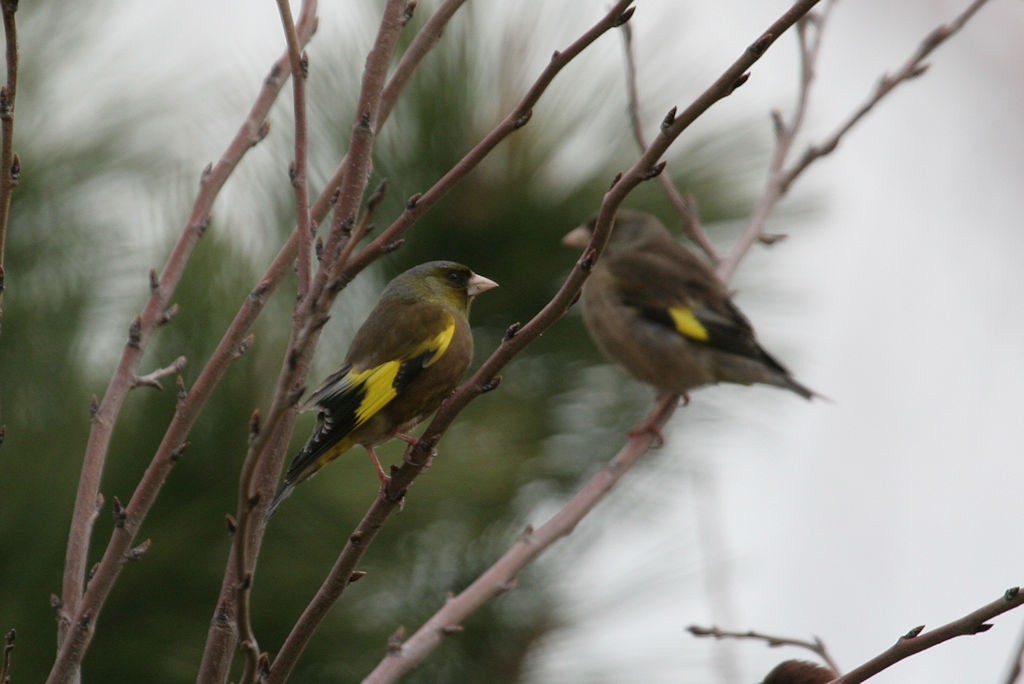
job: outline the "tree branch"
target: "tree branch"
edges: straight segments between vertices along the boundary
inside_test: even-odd
[[[183,370],[187,363],[187,359],[183,356],[179,356],[175,361],[165,367],[153,371],[143,376],[135,376],[132,387],[146,386],[158,389],[163,391],[163,386],[159,379],[179,373]]]
[[[298,297],[305,297],[308,291],[311,275],[311,245],[313,234],[309,209],[309,194],[307,178],[308,160],[307,122],[305,85],[308,72],[308,60],[303,52],[288,0],[276,0],[288,48],[288,56],[291,69],[293,91],[294,137],[295,158],[289,172],[295,194],[296,212],[296,225],[295,230],[298,235]]]
[[[763,237],[765,222],[777,203],[788,191],[792,185],[812,163],[834,151],[842,139],[862,118],[899,85],[923,74],[928,67],[923,62],[935,49],[960,30],[988,0],[973,0],[970,5],[951,22],[938,27],[922,40],[915,52],[892,76],[885,75],[878,82],[869,98],[822,143],[809,146],[797,161],[787,168],[788,157],[803,120],[807,97],[813,77],[819,42],[826,15],[832,5],[831,1],[816,20],[815,38],[809,48],[801,32],[801,85],[793,121],[788,125],[784,124],[779,115],[775,114],[777,141],[765,191],[735,247],[719,264],[717,271],[723,279],[729,279],[742,257],[755,241]]]
[[[718,264],[717,272],[724,281],[730,279],[739,263],[757,239],[767,239],[764,230],[765,223],[786,190],[781,181],[784,166],[797,136],[800,132],[805,120],[810,94],[816,72],[816,65],[820,51],[822,35],[834,2],[829,0],[820,12],[806,15],[797,25],[800,57],[800,82],[791,119],[787,123],[778,111],[773,111],[772,116],[775,127],[776,144],[769,166],[766,187],[751,215],[745,229],[737,240],[733,248]],[[813,30],[813,38],[807,35]]]
[[[125,525],[116,529],[84,595],[83,590],[88,549],[98,501],[102,501],[99,486],[113,428],[136,373],[144,349],[154,329],[167,321],[169,300],[179,282],[191,253],[208,224],[210,209],[217,194],[246,152],[267,134],[266,114],[285,82],[288,60],[287,54],[275,62],[245,121],[217,164],[206,168],[189,220],[160,277],[151,282],[151,296],[144,311],[131,326],[129,340],[101,403],[96,408],[85,454],[69,536],[61,604],[58,614],[58,655],[47,682],[66,682],[77,677],[78,668],[91,640],[97,616],[115,581],[139,524],[151,506],[176,458],[196,417],[194,410],[206,399],[239,349],[244,332],[262,309],[263,298],[249,297],[216,353],[201,375],[203,396],[198,402],[179,402],[175,417],[125,512]],[[315,25],[314,11],[300,21],[302,41],[308,41]],[[264,297],[276,286],[276,279],[262,282]],[[74,639],[66,638],[73,627]],[[315,7],[315,0],[309,0],[306,5]],[[193,394],[201,384],[197,381]]]
[[[713,264],[717,264],[720,258],[713,244],[702,227],[694,198],[690,195],[684,196],[676,187],[671,177],[666,174],[659,174],[658,179],[666,195],[680,217],[684,234],[706,254]],[[632,132],[641,152],[647,148],[649,144],[643,129],[640,113],[636,65],[633,47],[631,24],[627,23],[622,26],[626,71],[627,90],[629,104],[628,109]]]
[[[1024,604],[1024,594],[1019,587],[1011,587],[998,599],[958,619],[925,633],[923,625],[912,629],[904,635],[889,649],[849,672],[833,680],[832,684],[856,684],[864,681],[902,660],[953,638],[978,634],[986,631],[993,626],[987,621]]]
[[[0,90],[0,172],[0,329],[2,329],[3,313],[3,299],[5,287],[5,247],[13,192],[18,183],[21,171],[20,161],[13,148],[15,107],[19,61],[19,52],[17,30],[15,15],[18,8],[18,0],[0,0],[0,7],[5,33],[6,83]]]
[[[660,173],[665,165],[657,161],[685,129],[716,102],[729,95],[746,80],[745,71],[760,58],[775,39],[815,5],[818,0],[804,0],[793,5],[706,90],[677,117],[674,108],[665,120],[660,133],[628,171],[616,176],[601,205],[591,241],[556,295],[526,326],[510,328],[500,346],[482,365],[474,375],[443,404],[417,444],[409,446],[403,467],[393,470],[391,484],[363,519],[332,571],[332,576],[341,579],[344,571],[351,572],[364,551],[366,533],[372,535],[384,519],[375,517],[375,509],[384,509],[388,502],[400,501],[408,485],[423,466],[441,435],[461,409],[482,392],[493,388],[499,380],[497,372],[527,344],[538,336],[565,313],[577,297],[593,263],[598,259],[607,241],[618,206],[634,187]],[[397,652],[393,649],[381,664],[380,681],[390,681],[427,655],[440,641],[439,635],[452,632],[444,627],[458,624],[451,618],[470,613],[501,590],[510,588],[508,575],[491,567],[473,586],[473,593],[457,603],[458,608],[447,610],[447,606],[419,630]],[[585,486],[580,499],[573,498],[565,512],[558,515],[553,530],[571,529],[611,488],[596,484],[608,476],[599,474]],[[644,426],[656,431],[674,410],[677,397],[664,397]],[[524,566],[545,548],[565,534],[561,533],[543,537],[544,545],[522,558],[522,566],[518,565],[520,556],[515,547],[509,552],[517,561],[502,561],[516,568]],[[632,460],[617,463],[614,458],[608,470],[612,472],[624,471],[651,445],[648,440]],[[653,431],[643,430],[630,441],[653,439]],[[409,660],[403,655],[407,647],[412,655]],[[499,584],[494,581],[498,575],[504,578]],[[347,555],[352,557],[348,563],[342,564]],[[384,663],[397,658],[396,665]],[[535,537],[531,543],[540,545]],[[631,446],[625,448],[632,455]]]
[[[12,654],[16,638],[16,631],[11,629],[5,634],[2,661],[0,664],[0,684],[10,684],[10,669]]]
[[[1021,675],[1024,670],[1024,631],[1023,629],[1021,635],[1018,639],[1018,642],[1012,655],[1012,659],[1010,665],[1004,684],[1016,684],[1020,681]]]
[[[475,380],[485,374],[490,378],[495,368],[501,368],[520,349],[567,310],[571,297],[564,300],[557,315],[544,314],[545,324],[535,326],[535,332],[522,338],[521,343],[503,344],[506,352],[492,356],[492,366],[485,365],[462,388],[473,387],[464,393],[461,403],[454,404],[458,391],[443,405],[421,439],[406,452],[406,462],[397,470],[393,469],[391,482],[372,505],[342,551],[330,573],[288,636],[272,665],[268,682],[283,682],[289,675],[313,633],[329,609],[352,581],[356,565],[381,526],[399,504],[407,487],[421,471],[440,437],[469,400],[497,384],[492,380],[480,383]],[[557,52],[517,106],[455,166],[424,194],[411,200],[402,216],[351,260],[343,265],[338,278],[331,283],[332,289],[342,287],[367,264],[387,250],[421,213],[438,201],[443,194],[472,169],[502,140],[527,122],[534,105],[560,70],[602,34],[629,18],[632,12],[626,10],[632,0],[620,0],[602,19],[563,52]],[[446,413],[445,406],[458,406]]]
[[[805,649],[815,654],[833,670],[837,672],[841,670],[829,652],[823,641],[815,636],[813,641],[771,635],[751,630],[744,632],[740,632],[724,630],[714,626],[710,627],[703,627],[696,625],[691,625],[686,630],[696,637],[712,637],[716,639],[723,639],[727,638],[740,640],[749,639],[763,641],[770,647],[792,646]]]
[[[863,104],[822,143],[810,146],[806,149],[800,159],[792,168],[788,169],[779,181],[783,194],[811,163],[835,150],[845,134],[898,85],[922,75],[929,67],[923,62],[934,50],[960,30],[988,0],[973,0],[969,6],[950,23],[938,27],[922,40],[914,54],[892,75],[883,75],[876,85],[874,91]]]
[[[678,397],[666,394],[659,402],[649,420],[652,430],[637,432],[607,465],[592,476],[562,509],[536,530],[529,527],[506,553],[462,592],[454,596],[403,644],[393,644],[386,656],[364,681],[364,684],[383,684],[397,681],[430,654],[443,640],[446,635],[457,633],[463,620],[491,599],[514,588],[518,573],[554,543],[572,533],[576,526],[605,496],[657,440],[657,430],[664,426],[676,410]]]

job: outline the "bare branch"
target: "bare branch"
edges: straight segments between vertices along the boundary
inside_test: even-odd
[[[1024,592],[1018,587],[1011,587],[998,599],[958,619],[930,631],[924,631],[924,626],[915,627],[906,634],[900,637],[894,645],[881,654],[834,680],[831,684],[856,684],[864,681],[902,660],[953,638],[978,634],[986,631],[993,626],[987,621],[1024,604]]]
[[[16,638],[16,630],[10,629],[5,635],[2,662],[0,662],[0,684],[10,684],[10,667],[12,655]]]
[[[759,240],[769,245],[784,236],[767,236],[764,230],[765,223],[786,190],[780,179],[792,147],[805,121],[809,98],[815,75],[822,37],[830,11],[834,5],[834,0],[829,0],[820,12],[807,15],[797,24],[800,60],[800,81],[794,110],[788,123],[778,111],[772,113],[776,139],[774,151],[770,162],[765,190],[754,209],[743,232],[734,246],[718,265],[717,272],[723,280],[729,280],[739,263],[755,241]]]
[[[5,275],[4,260],[6,240],[13,192],[19,181],[21,171],[19,158],[14,151],[14,122],[19,60],[19,52],[17,30],[15,15],[18,8],[18,0],[0,0],[0,8],[5,32],[6,84],[0,88],[0,170],[0,329],[3,321],[3,298],[5,286]]]
[[[763,236],[767,218],[798,177],[816,160],[833,152],[847,133],[886,96],[899,85],[920,76],[927,68],[924,61],[934,50],[962,28],[988,0],[975,0],[950,23],[938,27],[922,40],[915,52],[893,75],[882,76],[869,98],[821,144],[808,146],[798,161],[787,168],[788,157],[802,122],[811,83],[825,17],[833,3],[829,3],[812,25],[816,36],[809,46],[806,40],[805,32],[801,31],[801,82],[793,121],[787,125],[776,115],[777,142],[765,191],[735,247],[719,264],[718,273],[724,279],[728,279],[752,244]]]
[[[1012,660],[1004,684],[1017,684],[1020,680],[1021,676],[1024,671],[1024,631],[1023,629],[1020,637],[1012,655]]]
[[[556,541],[569,535],[579,523],[651,447],[657,439],[655,430],[637,432],[604,468],[594,474],[563,508],[538,529],[528,529],[506,553],[462,592],[449,598],[442,607],[407,640],[392,648],[370,675],[364,680],[364,684],[383,684],[397,681],[419,663],[439,645],[445,636],[457,633],[463,620],[491,599],[514,588],[517,574]],[[655,429],[663,427],[677,409],[678,396],[664,396],[648,420]]]
[[[786,192],[790,186],[804,171],[811,163],[835,150],[845,134],[851,129],[888,94],[898,85],[922,75],[927,68],[924,61],[934,50],[960,30],[988,0],[974,0],[967,8],[950,23],[938,27],[922,40],[914,54],[892,75],[885,75],[879,79],[874,91],[863,104],[824,141],[816,145],[809,146],[798,161],[786,171],[779,182],[782,193]]]
[[[454,15],[466,0],[445,0],[420,30],[403,54],[382,93],[376,124],[378,129],[389,116],[400,94],[404,89],[415,70],[426,55],[440,40],[443,30]]]
[[[196,416],[179,407],[171,426],[127,509],[129,524],[116,531],[84,595],[83,590],[88,551],[99,485],[113,428],[136,374],[143,351],[154,329],[166,321],[169,300],[177,286],[192,251],[206,227],[211,206],[220,189],[247,151],[266,134],[265,115],[285,82],[288,60],[287,54],[275,63],[246,119],[218,162],[205,171],[188,221],[160,276],[151,288],[150,298],[124,351],[102,401],[96,408],[86,449],[69,536],[58,627],[59,652],[47,682],[66,682],[75,677],[93,634],[96,618],[120,571],[118,560],[130,546],[139,523],[152,504],[175,459],[169,457],[184,441],[183,437],[169,443],[168,437],[188,432]],[[228,359],[237,349],[246,330],[235,327],[260,310],[250,298],[228,332],[236,335],[235,339],[224,338],[218,352],[228,341],[230,349]],[[300,29],[303,42],[309,40],[315,23],[314,13],[310,11]],[[212,369],[206,376],[210,392],[226,368],[227,363]],[[73,625],[75,638],[66,638]],[[315,7],[315,0],[309,0],[308,5]]]
[[[309,209],[309,194],[307,178],[308,158],[307,122],[305,85],[308,72],[308,61],[302,50],[288,0],[278,0],[277,4],[287,44],[289,63],[291,67],[293,94],[295,160],[290,168],[290,178],[295,191],[296,214],[296,225],[295,230],[298,235],[298,294],[301,299],[307,294],[311,277],[311,246],[313,234]]]
[[[742,632],[723,630],[715,626],[709,627],[703,627],[696,625],[691,625],[687,629],[691,634],[697,637],[712,637],[716,639],[737,639],[742,640],[749,639],[763,641],[770,647],[790,646],[805,649],[815,654],[833,670],[837,672],[841,671],[839,667],[820,638],[814,637],[813,641],[777,636],[751,630]]]
[[[163,386],[160,381],[161,378],[180,373],[187,364],[187,360],[185,356],[180,356],[168,366],[155,370],[148,374],[141,376],[136,376],[133,381],[132,387],[147,386],[163,390]]]
[[[720,260],[717,251],[702,227],[694,198],[690,195],[683,195],[676,187],[670,176],[666,174],[660,174],[658,180],[671,203],[680,217],[684,234],[706,254],[714,265]],[[634,137],[641,151],[645,150],[649,144],[643,129],[640,113],[639,98],[637,83],[637,72],[633,44],[631,23],[626,23],[621,26],[625,53],[627,90],[629,103],[628,112]],[[663,121],[671,123],[675,113],[674,108]]]
[[[444,402],[417,444],[411,445],[400,468],[393,469],[391,482],[365,516],[332,570],[333,584],[321,586],[321,592],[345,590],[339,579],[358,562],[383,519],[402,498],[409,484],[419,474],[441,436],[457,415],[471,400],[490,387],[499,379],[498,372],[524,347],[564,315],[578,296],[591,267],[607,241],[615,213],[623,200],[639,183],[656,175],[662,166],[659,159],[685,129],[716,102],[731,94],[746,78],[745,73],[764,53],[775,39],[815,5],[818,0],[805,0],[792,6],[704,92],[679,115],[663,126],[657,137],[628,171],[617,175],[601,206],[590,245],[586,248],[560,289],[544,308],[525,325],[505,336],[499,347],[463,385]],[[608,490],[597,484],[604,475],[599,474],[584,487],[588,494],[583,493],[553,519],[552,536],[545,541],[548,546],[573,528],[578,513],[580,520]],[[446,627],[458,624],[461,613],[446,612],[447,606],[418,631],[413,652],[417,663],[440,642],[437,627],[443,627],[442,634],[452,633]],[[493,568],[481,576],[477,591],[461,605],[470,612],[494,595],[494,588],[507,588],[512,576],[499,571],[500,581],[494,582]],[[664,424],[674,409],[679,397],[663,397],[645,426],[652,429],[638,431],[624,450],[631,454],[630,446],[638,441],[655,439],[654,430]],[[407,664],[386,665],[385,673],[396,667],[394,677],[405,671]],[[522,564],[528,564],[536,554],[527,554]],[[507,554],[518,558],[517,545]],[[380,681],[389,681],[392,674],[382,674]],[[651,442],[645,442],[638,458]],[[518,561],[507,561],[519,568]]]
[[[445,405],[449,405],[454,396],[443,406],[422,438],[407,451],[405,464],[394,473],[387,488],[373,504],[339,556],[331,572],[287,638],[272,665],[268,682],[283,682],[288,676],[315,630],[329,609],[351,582],[355,567],[384,521],[399,504],[406,488],[421,471],[440,437],[463,406],[493,384],[493,372],[482,368],[463,388],[473,388],[463,393],[463,403],[445,415]],[[502,140],[527,121],[534,105],[560,70],[601,35],[628,18],[630,0],[620,0],[603,18],[563,52],[557,52],[517,106],[454,167],[424,194],[408,205],[401,217],[350,261],[342,266],[341,273],[331,286],[339,289],[404,233],[415,219],[475,166]],[[496,365],[499,369],[522,347],[564,314],[570,299],[548,305],[555,314],[542,312],[542,322],[534,326],[531,333],[517,342],[515,337],[501,344],[508,354],[496,352]],[[489,373],[485,380],[479,380],[483,373]]]
[[[343,264],[339,263],[340,269],[331,286],[338,289],[346,285],[371,262],[394,248],[416,220],[439,201],[453,186],[471,171],[501,142],[512,133],[528,123],[532,115],[532,109],[558,73],[573,59],[606,31],[624,23],[632,13],[629,0],[619,0],[602,19],[567,48],[555,52],[548,64],[520,101],[501,122],[497,125],[453,167],[447,173],[425,192],[414,195],[406,205],[406,210],[385,230],[354,257]]]

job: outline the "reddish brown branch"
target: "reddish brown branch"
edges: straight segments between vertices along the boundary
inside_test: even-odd
[[[248,599],[265,525],[265,515],[275,483],[282,466],[287,443],[294,425],[295,415],[294,406],[300,396],[320,331],[337,291],[325,291],[326,274],[337,255],[330,254],[343,242],[341,230],[330,233],[321,269],[305,297],[297,303],[292,335],[266,421],[247,453],[240,478],[237,526],[215,616],[209,632],[199,681],[225,681],[230,667],[234,645],[238,643],[238,623],[248,619]],[[367,59],[357,115],[348,153],[343,164],[344,172],[335,211],[355,215],[355,210],[347,202],[358,201],[364,192],[375,135],[363,124],[374,120],[387,68],[397,42],[405,6],[400,0],[390,0],[385,8],[376,40]],[[246,677],[254,676],[253,660],[257,652],[254,640],[246,637],[243,643],[249,655]]]
[[[681,219],[684,234],[706,254],[714,265],[720,260],[717,251],[702,227],[694,198],[689,195],[683,195],[676,187],[669,174],[660,174],[658,179],[665,193]],[[649,144],[643,128],[640,112],[640,100],[637,82],[637,69],[634,55],[631,24],[627,23],[622,26],[625,58],[627,90],[629,103],[628,110],[633,136],[641,151],[645,150]]]
[[[287,639],[271,670],[270,682],[283,682],[311,635],[328,610],[347,587],[357,564],[379,529],[401,500],[407,487],[420,473],[440,438],[461,410],[478,395],[493,388],[499,380],[497,373],[524,347],[564,315],[578,296],[589,269],[606,240],[615,211],[626,195],[641,182],[657,175],[664,167],[657,160],[690,123],[717,101],[731,94],[742,82],[745,70],[760,58],[777,36],[811,8],[818,0],[804,0],[793,7],[777,21],[704,93],[679,116],[666,121],[658,137],[629,171],[617,177],[611,189],[605,196],[591,245],[551,301],[527,324],[508,336],[472,377],[443,404],[417,444],[411,445],[400,468],[393,469],[390,483],[370,508],[342,551],[331,572]],[[606,31],[628,20],[632,13],[626,1],[618,5],[573,45],[573,56]],[[512,123],[511,131],[528,120],[530,109],[521,105],[478,145],[482,156],[494,147],[490,140]],[[567,51],[555,53],[549,66],[530,90],[523,102],[534,102],[563,64],[558,63]],[[424,198],[417,198],[398,221],[354,259],[355,264],[377,244],[386,244],[402,231],[402,220],[417,208]],[[464,163],[475,162],[476,148],[437,184],[444,188],[449,175],[461,173]]]
[[[598,258],[607,240],[615,213],[623,200],[638,184],[659,174],[665,166],[658,160],[685,129],[716,102],[731,94],[746,78],[745,73],[764,53],[775,39],[815,5],[818,0],[805,0],[792,6],[705,91],[679,115],[667,117],[659,134],[630,169],[615,178],[601,205],[592,240],[557,293],[531,321],[507,335],[499,347],[482,365],[474,375],[443,404],[417,444],[408,448],[402,468],[393,469],[390,486],[368,512],[340,556],[331,574],[332,586],[325,582],[320,594],[329,589],[340,593],[345,587],[344,580],[354,568],[376,530],[401,498],[409,484],[419,473],[440,437],[457,415],[472,399],[495,386],[500,378],[496,375],[521,349],[563,316],[576,299],[594,261]],[[426,629],[423,638],[425,654],[439,643],[435,629]],[[667,405],[674,407],[676,398],[668,396],[659,404],[652,418],[656,424]],[[598,500],[607,492],[605,487],[594,500]],[[553,543],[560,536],[552,536],[547,544]],[[596,485],[588,482],[587,491]],[[484,592],[482,601],[491,597]]]
[[[311,246],[313,234],[309,209],[309,194],[307,178],[308,154],[307,100],[305,92],[308,63],[298,36],[288,0],[278,0],[277,4],[287,44],[289,61],[292,77],[294,124],[294,141],[295,157],[289,172],[295,194],[296,214],[296,231],[298,235],[298,292],[300,299],[307,294],[311,277]]]
[[[922,40],[915,52],[894,74],[881,76],[873,92],[862,105],[823,142],[807,147],[800,159],[781,177],[780,184],[784,193],[811,163],[835,150],[842,139],[858,122],[898,85],[922,75],[928,67],[923,61],[938,47],[961,29],[988,0],[975,0],[950,23],[938,27]]]
[[[466,0],[445,0],[417,33],[395,68],[382,93],[376,124],[379,129],[390,114],[398,98],[421,61],[438,42],[444,29],[450,20]]]
[[[562,509],[536,530],[529,528],[506,553],[462,592],[449,598],[439,610],[404,643],[394,645],[386,656],[364,681],[364,684],[381,684],[397,681],[417,665],[443,641],[446,635],[454,633],[463,620],[491,599],[514,588],[518,573],[554,543],[570,534],[578,524],[656,442],[656,430],[662,428],[672,416],[678,404],[678,397],[666,396],[661,399],[650,419],[653,430],[634,435],[606,466],[592,476]]]
[[[6,82],[0,90],[0,173],[0,328],[3,320],[3,299],[5,287],[5,247],[13,192],[18,183],[20,175],[20,162],[14,151],[14,123],[19,61],[19,52],[17,30],[15,15],[18,8],[18,0],[0,0],[0,8],[5,32]]]
[[[768,217],[786,191],[782,181],[783,168],[805,120],[811,88],[814,80],[821,42],[828,15],[834,3],[830,0],[820,12],[808,15],[799,22],[797,35],[799,43],[801,77],[793,112],[788,123],[777,110],[773,112],[776,139],[775,146],[769,165],[766,187],[750,216],[747,225],[728,254],[718,263],[717,272],[724,281],[730,279],[738,265],[755,241],[766,238],[764,228]]]
[[[882,653],[844,675],[833,680],[832,684],[856,684],[864,681],[902,660],[956,637],[975,635],[986,631],[993,626],[988,621],[1024,604],[1024,592],[1018,587],[1011,587],[999,598],[984,606],[958,619],[930,631],[924,631],[924,626],[916,627],[898,639],[894,645]]]
[[[687,629],[691,634],[697,637],[711,637],[717,639],[757,640],[765,642],[768,647],[777,647],[790,646],[805,649],[815,654],[835,672],[841,671],[837,664],[820,638],[816,637],[811,641],[767,634],[751,630],[743,632],[724,630],[714,626],[706,627],[691,625]]]
[[[475,379],[493,371],[481,369],[463,388],[472,387],[456,410],[447,412],[442,408],[421,440],[407,452],[406,462],[393,476],[390,486],[373,504],[339,556],[331,572],[289,635],[273,663],[268,682],[282,682],[287,678],[319,623],[348,586],[357,564],[378,530],[400,501],[405,488],[423,469],[425,455],[429,455],[440,436],[469,399],[480,393],[493,382],[488,380],[478,384]],[[473,168],[503,139],[527,122],[532,108],[556,75],[568,62],[604,33],[628,18],[630,0],[621,0],[594,26],[564,51],[557,52],[521,101],[493,130],[441,179],[414,202],[410,202],[402,216],[345,266],[332,287],[340,287],[385,250],[387,245],[400,236],[416,218]],[[564,314],[570,300],[560,301],[545,308],[561,308],[556,315],[544,314],[545,326],[534,326],[534,333],[518,342],[502,345],[506,350],[515,349],[506,356],[500,353],[499,369],[529,340]]]
[[[65,682],[75,677],[93,634],[97,617],[119,573],[138,526],[154,501],[195,418],[194,410],[205,400],[179,403],[178,410],[153,461],[140,482],[125,513],[126,525],[116,528],[102,560],[90,580],[87,593],[83,594],[86,560],[97,501],[101,499],[98,489],[113,428],[136,373],[142,353],[154,329],[167,320],[168,302],[181,278],[186,263],[208,223],[209,211],[218,192],[246,152],[267,134],[265,116],[287,77],[288,56],[283,56],[274,65],[245,121],[219,161],[206,169],[189,220],[162,273],[152,285],[150,298],[143,313],[131,328],[128,342],[102,402],[96,409],[84,460],[69,537],[60,612],[58,616],[60,648],[48,682]],[[262,308],[262,303],[250,300],[239,314],[218,350],[227,361],[208,364],[200,378],[205,377],[204,392],[211,391],[236,353],[248,327]],[[299,27],[303,41],[308,41],[316,22],[310,15]],[[266,284],[265,295],[277,285],[275,280]],[[294,258],[294,244],[287,262]]]
[[[494,128],[439,180],[422,194],[416,194],[408,201],[405,211],[385,230],[354,257],[343,265],[331,287],[343,287],[369,264],[388,251],[397,243],[416,220],[439,201],[453,186],[477,166],[500,142],[530,121],[533,108],[553,80],[564,67],[605,32],[627,21],[633,10],[627,10],[631,0],[619,0],[606,14],[603,18],[564,50],[556,51],[547,65],[517,105]]]
[[[808,45],[801,31],[801,62],[802,78],[793,120],[788,125],[776,114],[777,142],[765,191],[735,247],[719,264],[718,274],[726,279],[730,277],[742,257],[756,241],[765,235],[764,228],[767,218],[792,185],[812,163],[834,151],[847,133],[885,97],[899,85],[922,75],[928,67],[923,61],[939,46],[960,30],[988,0],[975,0],[950,23],[939,26],[923,39],[911,57],[893,74],[880,78],[874,90],[864,103],[856,110],[823,142],[809,146],[797,161],[786,167],[793,144],[803,120],[808,94],[813,77],[824,16],[819,16],[815,26],[815,39]]]
[[[419,31],[406,50],[385,87],[382,93],[375,126],[378,131],[382,128],[410,77],[425,56],[435,45],[448,22],[465,0],[446,0]],[[337,190],[341,185],[348,160],[343,160],[320,196],[313,205],[311,211],[313,223],[319,223],[327,215]],[[338,262],[343,264],[354,247],[355,238],[349,240]]]

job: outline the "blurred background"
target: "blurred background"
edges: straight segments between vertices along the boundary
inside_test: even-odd
[[[1019,530],[1024,368],[1024,237],[1017,200],[1024,183],[1024,95],[1019,88],[1024,6],[995,0],[933,57],[928,74],[896,91],[796,187],[767,225],[790,239],[751,251],[731,284],[765,345],[804,382],[835,401],[807,403],[774,389],[726,386],[699,390],[673,420],[666,439],[570,537],[521,575],[519,587],[474,616],[409,679],[418,682],[756,682],[778,661],[807,654],[690,637],[690,623],[824,639],[844,669],[864,662],[918,623],[938,626],[1024,582]],[[52,661],[56,631],[48,597],[59,592],[66,537],[88,425],[89,397],[103,392],[131,321],[146,300],[149,268],[159,268],[186,219],[202,167],[220,155],[284,44],[274,3],[151,0],[146,3],[24,3],[18,15],[22,54],[15,136],[23,167],[8,240],[4,327],[0,342],[0,421],[7,429],[0,455],[0,630],[18,629],[12,682],[42,681]],[[474,402],[447,435],[438,458],[375,543],[361,568],[369,573],[335,608],[306,651],[295,682],[358,682],[384,654],[386,638],[401,624],[412,630],[505,551],[527,524],[539,525],[621,446],[625,430],[650,410],[651,393],[599,358],[573,312],[506,369],[501,389]],[[339,300],[317,356],[312,383],[333,370],[384,281],[413,263],[453,257],[502,284],[473,307],[478,360],[493,350],[509,323],[527,320],[549,299],[578,255],[558,246],[561,235],[593,214],[611,177],[637,157],[627,123],[621,36],[611,32],[561,74],[522,128],[416,226],[406,245],[360,276]],[[142,561],[125,570],[105,610],[85,666],[85,681],[182,682],[194,678],[229,546],[223,515],[234,508],[251,410],[267,405],[287,338],[293,289],[285,282],[255,328],[256,342],[217,390],[140,535],[154,543]],[[378,141],[374,179],[387,178],[390,189],[377,223],[389,224],[408,196],[429,186],[504,115],[548,60],[605,12],[604,3],[523,5],[485,0],[464,6],[407,91]],[[292,226],[290,93],[271,111],[272,134],[248,155],[214,206],[214,219],[175,297],[182,310],[147,352],[146,370],[187,355],[186,383],[194,379],[236,310]],[[796,38],[787,34],[755,68],[750,82],[691,127],[669,155],[668,173],[696,198],[712,240],[729,248],[762,187],[771,144],[770,110],[790,111],[797,83]],[[274,653],[378,489],[369,460],[355,450],[308,483],[282,506],[267,534],[252,597],[261,647]],[[786,7],[786,2],[640,3],[633,23],[643,119],[651,136],[669,107],[687,104]],[[838,3],[827,31],[804,143],[824,137],[939,23],[951,19],[967,2]],[[358,79],[381,3],[340,8],[326,2],[309,53],[313,190],[319,190],[345,149]],[[877,677],[878,682],[1004,682],[1024,615],[1001,616],[990,633],[942,645]],[[174,409],[174,392],[134,391],[116,433],[101,491],[128,499]],[[677,225],[659,187],[647,183],[628,201]],[[110,534],[111,517],[101,514],[94,537],[96,559]],[[313,416],[304,416],[292,446],[305,440]],[[437,3],[422,2],[413,23],[424,22]]]

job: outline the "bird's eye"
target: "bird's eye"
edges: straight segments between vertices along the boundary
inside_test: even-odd
[[[468,275],[462,271],[456,270],[449,270],[446,275],[449,280],[455,283],[465,283],[468,279]]]

